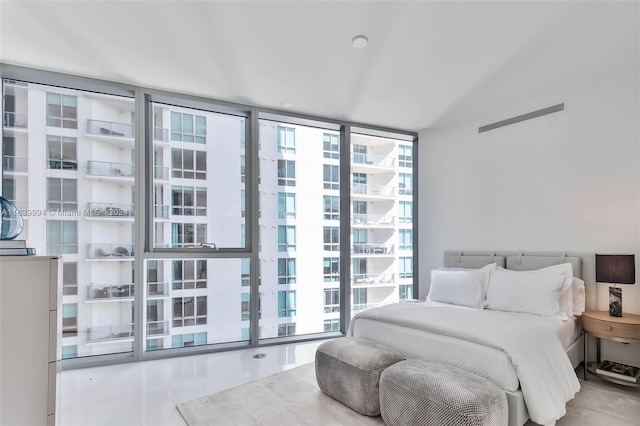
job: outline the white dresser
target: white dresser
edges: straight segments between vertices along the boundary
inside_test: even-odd
[[[61,346],[61,315],[57,314],[61,306],[61,295],[62,265],[60,257],[50,256],[2,256],[0,260],[0,425],[5,426],[19,425],[26,426],[53,425],[57,424],[58,406],[57,400],[58,378],[60,370]]]

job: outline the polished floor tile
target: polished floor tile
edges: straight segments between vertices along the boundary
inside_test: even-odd
[[[209,354],[65,371],[61,375],[60,425],[65,426],[126,426],[133,425],[184,426],[185,423],[176,408],[176,404],[187,401],[287,370],[313,361],[316,349],[323,341],[273,346]],[[260,359],[252,358],[255,353],[265,353],[267,357]]]

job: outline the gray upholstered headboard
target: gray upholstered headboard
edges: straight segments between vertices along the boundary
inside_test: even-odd
[[[444,267],[480,268],[485,265],[496,262],[498,266],[513,270],[533,270],[564,263],[572,263],[574,277],[582,278],[582,258],[562,252],[500,252],[462,251],[445,251],[444,256]]]

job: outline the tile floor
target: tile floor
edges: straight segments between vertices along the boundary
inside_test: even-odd
[[[94,426],[165,425],[186,426],[176,408],[176,404],[197,398],[314,361],[315,351],[322,341],[256,348],[209,354],[65,371],[61,375],[60,425],[65,426]],[[267,357],[260,359],[252,358],[255,353],[265,353]]]

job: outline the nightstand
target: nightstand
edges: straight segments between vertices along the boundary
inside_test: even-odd
[[[624,313],[622,317],[614,317],[609,315],[608,311],[585,311],[582,315],[582,328],[585,334],[584,343],[584,380],[587,380],[588,361],[587,354],[588,341],[587,336],[590,335],[596,337],[597,359],[596,367],[601,361],[601,339],[605,339],[619,342],[640,344],[640,315]],[[614,378],[596,374],[595,367],[591,372],[599,376],[606,380],[619,384],[639,387],[640,384],[621,381]]]

